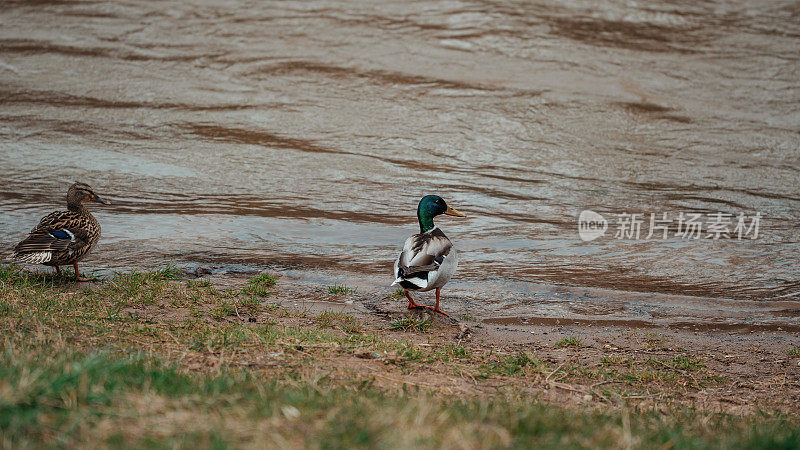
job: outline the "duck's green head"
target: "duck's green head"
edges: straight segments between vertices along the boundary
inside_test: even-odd
[[[420,200],[418,207],[417,214],[420,226],[421,233],[428,232],[434,228],[433,217],[443,214],[461,217],[466,217],[466,215],[448,206],[442,198],[436,195],[427,195]]]

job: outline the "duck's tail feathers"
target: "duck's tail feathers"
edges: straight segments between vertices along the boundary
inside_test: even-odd
[[[17,260],[23,262],[33,264],[42,264],[51,261],[53,253],[44,251],[44,252],[16,253],[12,256]]]
[[[417,290],[424,289],[428,286],[428,282],[426,279],[415,277],[411,277],[407,278],[397,278],[392,285],[398,285],[405,289],[410,290]]]
[[[428,277],[429,271],[437,269],[439,265],[417,266],[408,267],[401,264],[397,264],[395,274],[396,278],[392,285],[392,286],[399,285],[405,289],[414,290],[425,289],[428,285]]]

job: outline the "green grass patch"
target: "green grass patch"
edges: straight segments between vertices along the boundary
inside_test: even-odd
[[[99,297],[108,296],[119,298],[121,302],[129,305],[140,304],[155,304],[160,296],[169,288],[168,283],[170,272],[139,272],[136,271],[128,273],[120,273],[116,274],[110,279],[96,293]]]
[[[235,290],[217,292],[210,286],[171,279],[164,273],[117,274],[102,284],[83,289],[58,278],[0,265],[0,418],[0,448],[80,448],[91,447],[178,448],[453,448],[619,448],[629,445],[634,448],[799,448],[800,422],[796,416],[762,413],[740,416],[711,413],[675,407],[667,396],[717,382],[703,360],[685,353],[650,359],[609,355],[599,363],[545,364],[530,352],[508,353],[508,346],[493,350],[474,341],[463,346],[437,333],[412,337],[422,343],[388,338],[385,326],[361,323],[346,313],[295,313],[273,303],[260,306],[260,296]],[[587,390],[589,383],[612,381],[595,389],[623,398],[637,392],[662,396],[656,408],[564,407],[541,403],[537,396],[522,393],[541,384],[546,378]],[[212,320],[215,314],[228,315],[259,307],[258,323]],[[487,377],[476,390],[461,389]]]
[[[280,304],[274,303],[266,303],[261,305],[262,306],[264,310],[271,312],[275,311],[279,311],[283,308]]]
[[[141,355],[116,355],[106,351],[87,353],[28,347],[5,349],[0,357],[0,386],[4,386],[0,412],[0,431],[4,445],[16,448],[50,446],[79,447],[94,444],[128,447],[207,447],[276,446],[290,442],[292,447],[331,448],[441,448],[451,446],[455,434],[466,447],[619,448],[629,441],[639,448],[795,448],[800,447],[800,427],[793,418],[762,413],[744,417],[697,412],[689,409],[658,410],[639,412],[556,407],[543,404],[530,396],[509,394],[491,398],[442,397],[412,390],[389,393],[375,387],[368,379],[342,380],[318,376],[311,378],[295,375],[280,378],[252,376],[246,371],[223,371],[211,373],[188,373],[152,357]],[[269,429],[270,433],[253,433],[258,429]],[[191,420],[180,420],[190,413]]]
[[[247,296],[245,297],[236,299],[235,303],[237,308],[244,313],[250,314],[254,314],[258,312],[261,308],[261,304],[262,300],[260,297],[252,296]]]
[[[450,343],[448,343],[439,347],[433,352],[432,359],[435,360],[448,361],[464,359],[468,359],[472,357],[471,352],[466,348],[462,346]]]
[[[0,265],[0,282],[2,287],[11,286],[23,287],[31,289],[52,288],[62,283],[66,278],[62,277],[58,277],[53,274],[48,274],[28,271],[24,270],[19,266],[15,264],[9,265]]]
[[[426,352],[412,342],[406,341],[397,341],[393,346],[397,352],[397,356],[402,359],[421,362],[426,360],[427,356]]]
[[[213,287],[211,281],[204,279],[198,279],[194,280],[187,280],[186,283],[187,287],[194,288],[209,288]]]
[[[796,358],[800,357],[800,346],[796,346],[788,350],[787,354],[788,352],[789,357]]]
[[[234,303],[230,302],[223,301],[220,305],[214,308],[211,313],[212,317],[218,320],[224,319],[226,317],[231,316],[236,314],[236,309]]]
[[[496,360],[487,361],[482,366],[482,370],[480,374],[480,378],[487,378],[493,375],[505,375],[507,376],[520,374],[528,369],[535,369],[538,373],[545,366],[535,358],[525,352],[518,352],[517,354],[500,358]]]
[[[6,301],[0,301],[0,317],[4,317],[10,315],[12,311],[12,307],[10,303]]]
[[[277,284],[277,280],[269,274],[265,273],[252,278],[248,281],[248,285],[243,292],[264,297],[270,295],[270,288]]]
[[[701,358],[697,357],[693,357],[686,355],[677,355],[673,357],[672,364],[675,368],[692,372],[697,371],[701,369],[705,366]]]
[[[432,320],[429,318],[417,316],[410,314],[395,320],[389,326],[390,330],[415,331],[421,332],[429,329],[432,325]]]
[[[173,280],[178,279],[183,276],[183,272],[171,263],[167,265],[154,271],[150,272],[151,275],[162,280]]]
[[[202,330],[194,335],[190,346],[190,350],[215,352],[232,347],[236,347],[243,343],[248,341],[249,331],[240,326],[231,326],[220,329],[212,330]]]
[[[594,375],[585,372],[582,377],[587,377],[622,381],[630,385],[646,386],[652,383],[659,383],[675,387],[691,387],[700,388],[729,380],[709,373],[701,358],[687,355],[676,355],[671,359],[654,358],[638,359],[631,357],[617,355],[602,358],[600,362],[600,368],[594,371]]]
[[[335,295],[351,294],[356,292],[356,290],[344,284],[340,285],[336,283],[335,285],[327,287],[328,294]]]
[[[317,317],[317,323],[319,327],[328,328],[332,328],[337,327],[349,334],[354,334],[362,331],[362,327],[359,323],[353,316],[339,312],[324,312]]]
[[[556,346],[559,347],[581,347],[582,345],[581,339],[577,337],[567,337],[558,342],[557,342]]]

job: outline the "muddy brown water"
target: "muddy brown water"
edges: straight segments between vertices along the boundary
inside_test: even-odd
[[[720,298],[745,322],[752,308],[800,301],[800,243],[800,6],[795,2],[564,2],[492,1],[369,2],[109,1],[5,1],[0,9],[0,242],[6,253],[42,215],[62,205],[66,188],[74,179],[89,183],[114,205],[95,211],[103,226],[103,243],[84,263],[99,272],[157,266],[169,261],[187,268],[203,265],[228,270],[275,269],[304,281],[387,287],[392,263],[405,237],[416,231],[415,206],[422,194],[436,193],[470,217],[437,221],[459,248],[461,264],[452,285],[460,309],[482,301],[489,315],[546,316],[548,311],[532,306],[538,299],[587,318],[612,315],[603,305],[650,293],[709,312]],[[762,214],[758,239],[614,239],[613,222],[605,236],[587,243],[578,238],[577,216],[587,208],[611,220],[619,213]],[[564,305],[580,301],[582,288],[601,290],[602,305],[579,311]],[[798,325],[797,308],[775,308],[781,321]],[[569,286],[574,295],[559,303],[548,301],[559,286]]]

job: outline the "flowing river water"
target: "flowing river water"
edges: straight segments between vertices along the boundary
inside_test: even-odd
[[[421,195],[436,193],[470,217],[462,220],[444,216],[437,221],[459,249],[460,268],[450,285],[452,305],[485,303],[487,316],[548,315],[543,305],[573,304],[571,313],[590,317],[613,314],[615,302],[631,298],[718,312],[722,301],[744,321],[752,320],[749,308],[770,303],[783,323],[800,325],[800,52],[800,7],[797,2],[463,1],[369,2],[151,1],[42,1],[4,1],[0,14],[0,240],[5,255],[44,214],[62,206],[70,182],[87,182],[114,205],[94,210],[104,229],[101,245],[83,264],[100,271],[153,267],[169,262],[182,266],[282,270],[300,280],[384,287],[391,283],[391,265],[407,235],[418,231],[414,209]],[[679,214],[729,214],[760,218],[758,236],[687,239],[677,235],[677,219],[666,237],[646,238],[651,213],[677,218]],[[587,243],[578,237],[578,214],[592,209],[608,220],[607,234]],[[641,237],[614,238],[625,213],[643,214]],[[588,295],[605,300],[579,302]]]

